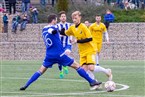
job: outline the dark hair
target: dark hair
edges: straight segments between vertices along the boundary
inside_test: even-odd
[[[54,14],[50,14],[48,17],[48,23],[51,23],[53,21],[51,20],[56,20],[57,16]]]
[[[60,11],[58,15],[59,17],[63,14],[67,14],[66,13],[65,11]]]
[[[96,14],[96,16],[101,16],[101,14]]]

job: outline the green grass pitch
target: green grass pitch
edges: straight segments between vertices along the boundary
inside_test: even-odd
[[[1,61],[0,68],[0,96],[3,97],[79,97],[130,97],[145,97],[145,65],[144,61],[109,61],[103,60],[99,63],[104,67],[107,68],[111,68],[113,73],[113,81],[117,83],[117,88],[115,88],[119,91],[110,92],[106,92],[102,84],[102,88],[96,91],[90,91],[89,89],[89,85],[85,80],[78,76],[78,74],[73,69],[69,68],[69,74],[65,75],[65,79],[59,79],[59,71],[56,63],[51,70],[49,69],[35,82],[25,91],[19,91],[19,88],[25,84],[29,77],[35,72],[36,72],[41,65],[41,61]],[[99,73],[95,74],[96,78],[100,81],[105,82],[107,81],[107,77],[102,73]],[[124,86],[122,85],[129,86],[129,88],[124,90]]]

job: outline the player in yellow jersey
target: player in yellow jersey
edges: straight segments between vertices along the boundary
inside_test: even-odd
[[[90,24],[88,20],[87,19],[84,23],[89,29]]]
[[[96,15],[96,22],[90,25],[89,29],[91,33],[93,38],[93,42],[95,46],[95,49],[97,49],[96,53],[97,52],[96,58],[97,66],[96,72],[104,72],[109,78],[109,80],[112,80],[112,76],[111,69],[106,69],[100,66],[99,65],[99,55],[102,47],[103,37],[103,36],[105,32],[105,36],[108,44],[109,44],[109,40],[108,33],[106,27],[101,21],[101,16],[100,15]]]
[[[93,71],[94,69],[94,64],[96,63],[95,60],[95,55],[96,51],[92,41],[92,36],[89,30],[85,25],[86,24],[81,23],[81,13],[78,11],[76,11],[72,13],[72,19],[74,23],[74,25],[70,26],[68,30],[65,31],[65,34],[69,36],[71,35],[75,37],[77,40],[76,42],[78,43],[78,47],[80,58],[80,63],[85,70],[89,70]]]
[[[95,59],[96,55],[96,50],[93,43],[92,38],[92,36],[89,30],[85,24],[83,23],[81,23],[81,13],[78,11],[76,11],[72,13],[72,18],[74,25],[71,25],[68,30],[67,30],[64,32],[65,29],[62,29],[60,33],[68,36],[72,36],[71,35],[75,37],[76,39],[77,44],[78,42],[78,47],[80,59],[80,64],[86,71],[91,73],[93,76],[93,73],[92,73],[94,70],[96,66],[95,67],[96,61]],[[92,90],[96,88],[90,88]]]

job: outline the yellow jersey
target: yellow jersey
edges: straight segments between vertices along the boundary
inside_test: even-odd
[[[98,24],[96,23],[92,23],[94,24],[90,25],[89,29],[92,35],[93,39],[93,41],[98,43],[102,42],[103,38],[103,33],[107,31],[106,26],[102,23]]]
[[[92,36],[89,30],[86,26],[86,24],[85,26],[82,22],[78,27],[75,27],[75,25],[70,26],[68,30],[65,31],[65,34],[69,36],[72,35],[73,36],[78,40],[84,39],[87,38],[92,38]],[[85,43],[78,43],[78,47],[80,56],[85,56],[91,53],[94,53],[96,50],[95,49],[92,41]]]

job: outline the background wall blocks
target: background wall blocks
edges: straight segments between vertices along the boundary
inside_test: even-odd
[[[145,58],[145,23],[111,23],[108,31],[111,43],[109,47],[105,42],[103,44],[102,51],[100,56],[102,60],[144,60]],[[1,52],[0,56],[0,60],[43,60],[43,59],[45,55],[45,46],[42,39],[41,34],[42,29],[46,24],[28,24],[26,30],[21,32],[18,29],[17,34],[12,33],[10,29],[8,33],[0,33],[0,52]],[[72,57],[76,58],[74,59],[79,59],[79,57],[77,49],[77,45],[75,44],[73,47]],[[9,29],[11,26],[12,25],[9,25]]]

